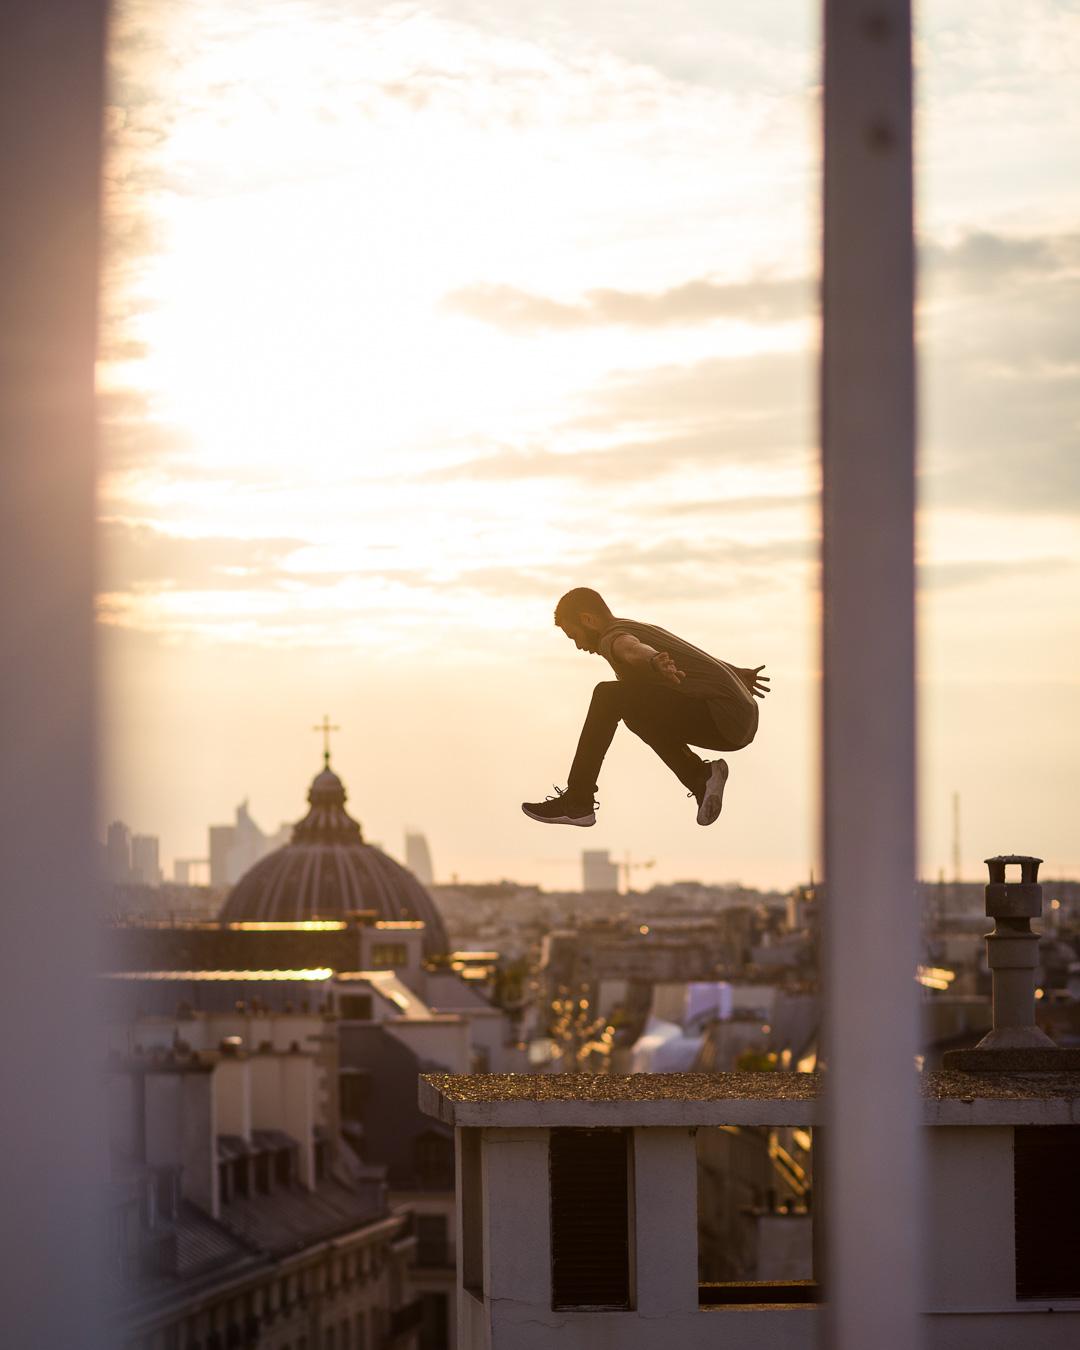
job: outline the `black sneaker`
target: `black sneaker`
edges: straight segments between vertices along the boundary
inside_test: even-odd
[[[708,774],[700,789],[692,794],[698,802],[697,823],[702,826],[712,825],[721,813],[724,791],[729,772],[728,764],[723,758],[704,764]]]
[[[522,803],[522,810],[529,818],[542,823],[562,824],[580,827],[589,827],[594,825],[596,820],[595,811],[597,803],[590,798],[572,798],[568,792],[555,787],[555,797],[548,797],[544,802]]]

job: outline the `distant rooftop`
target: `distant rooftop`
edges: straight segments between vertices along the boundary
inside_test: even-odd
[[[166,970],[106,972],[102,978],[113,980],[134,981],[228,981],[243,982],[266,981],[290,981],[325,982],[332,978],[334,971],[328,967],[315,968],[252,970]]]

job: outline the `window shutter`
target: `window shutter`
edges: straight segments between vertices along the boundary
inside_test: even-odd
[[[1016,1281],[1016,1298],[1080,1297],[1080,1126],[1017,1126],[1014,1131],[1014,1166]]]
[[[581,1307],[630,1308],[629,1200],[629,1132],[624,1130],[553,1129],[550,1134],[550,1178],[553,1308]]]

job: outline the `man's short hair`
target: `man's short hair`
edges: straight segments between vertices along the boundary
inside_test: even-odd
[[[599,593],[590,588],[581,587],[573,589],[562,596],[558,602],[555,611],[555,623],[563,627],[567,622],[578,623],[582,614],[586,612],[593,613],[609,619],[613,617],[612,612]]]

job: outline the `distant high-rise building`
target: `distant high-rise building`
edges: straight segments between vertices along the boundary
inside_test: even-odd
[[[421,833],[405,832],[405,857],[406,865],[423,885],[430,886],[434,883],[433,868],[429,847],[425,836]]]
[[[128,827],[120,821],[116,821],[108,826],[105,853],[106,871],[108,879],[117,884],[128,884],[132,879],[131,837]]]
[[[609,850],[583,850],[582,858],[583,891],[587,893],[606,892],[618,891],[618,866],[610,857]]]
[[[234,825],[210,825],[209,833],[210,885],[225,886],[234,884],[260,859],[289,841],[291,830],[285,824],[274,834],[266,835],[251,818],[246,799],[236,808]]]
[[[210,825],[209,833],[210,885],[215,886],[224,886],[230,884],[229,871],[229,853],[234,843],[236,831],[234,826]]]
[[[175,884],[186,886],[204,886],[209,884],[209,873],[210,863],[208,858],[188,858],[184,859],[176,858],[173,864],[173,879]]]
[[[162,885],[163,875],[160,865],[158,837],[138,835],[131,838],[131,863],[132,881],[154,887]]]

